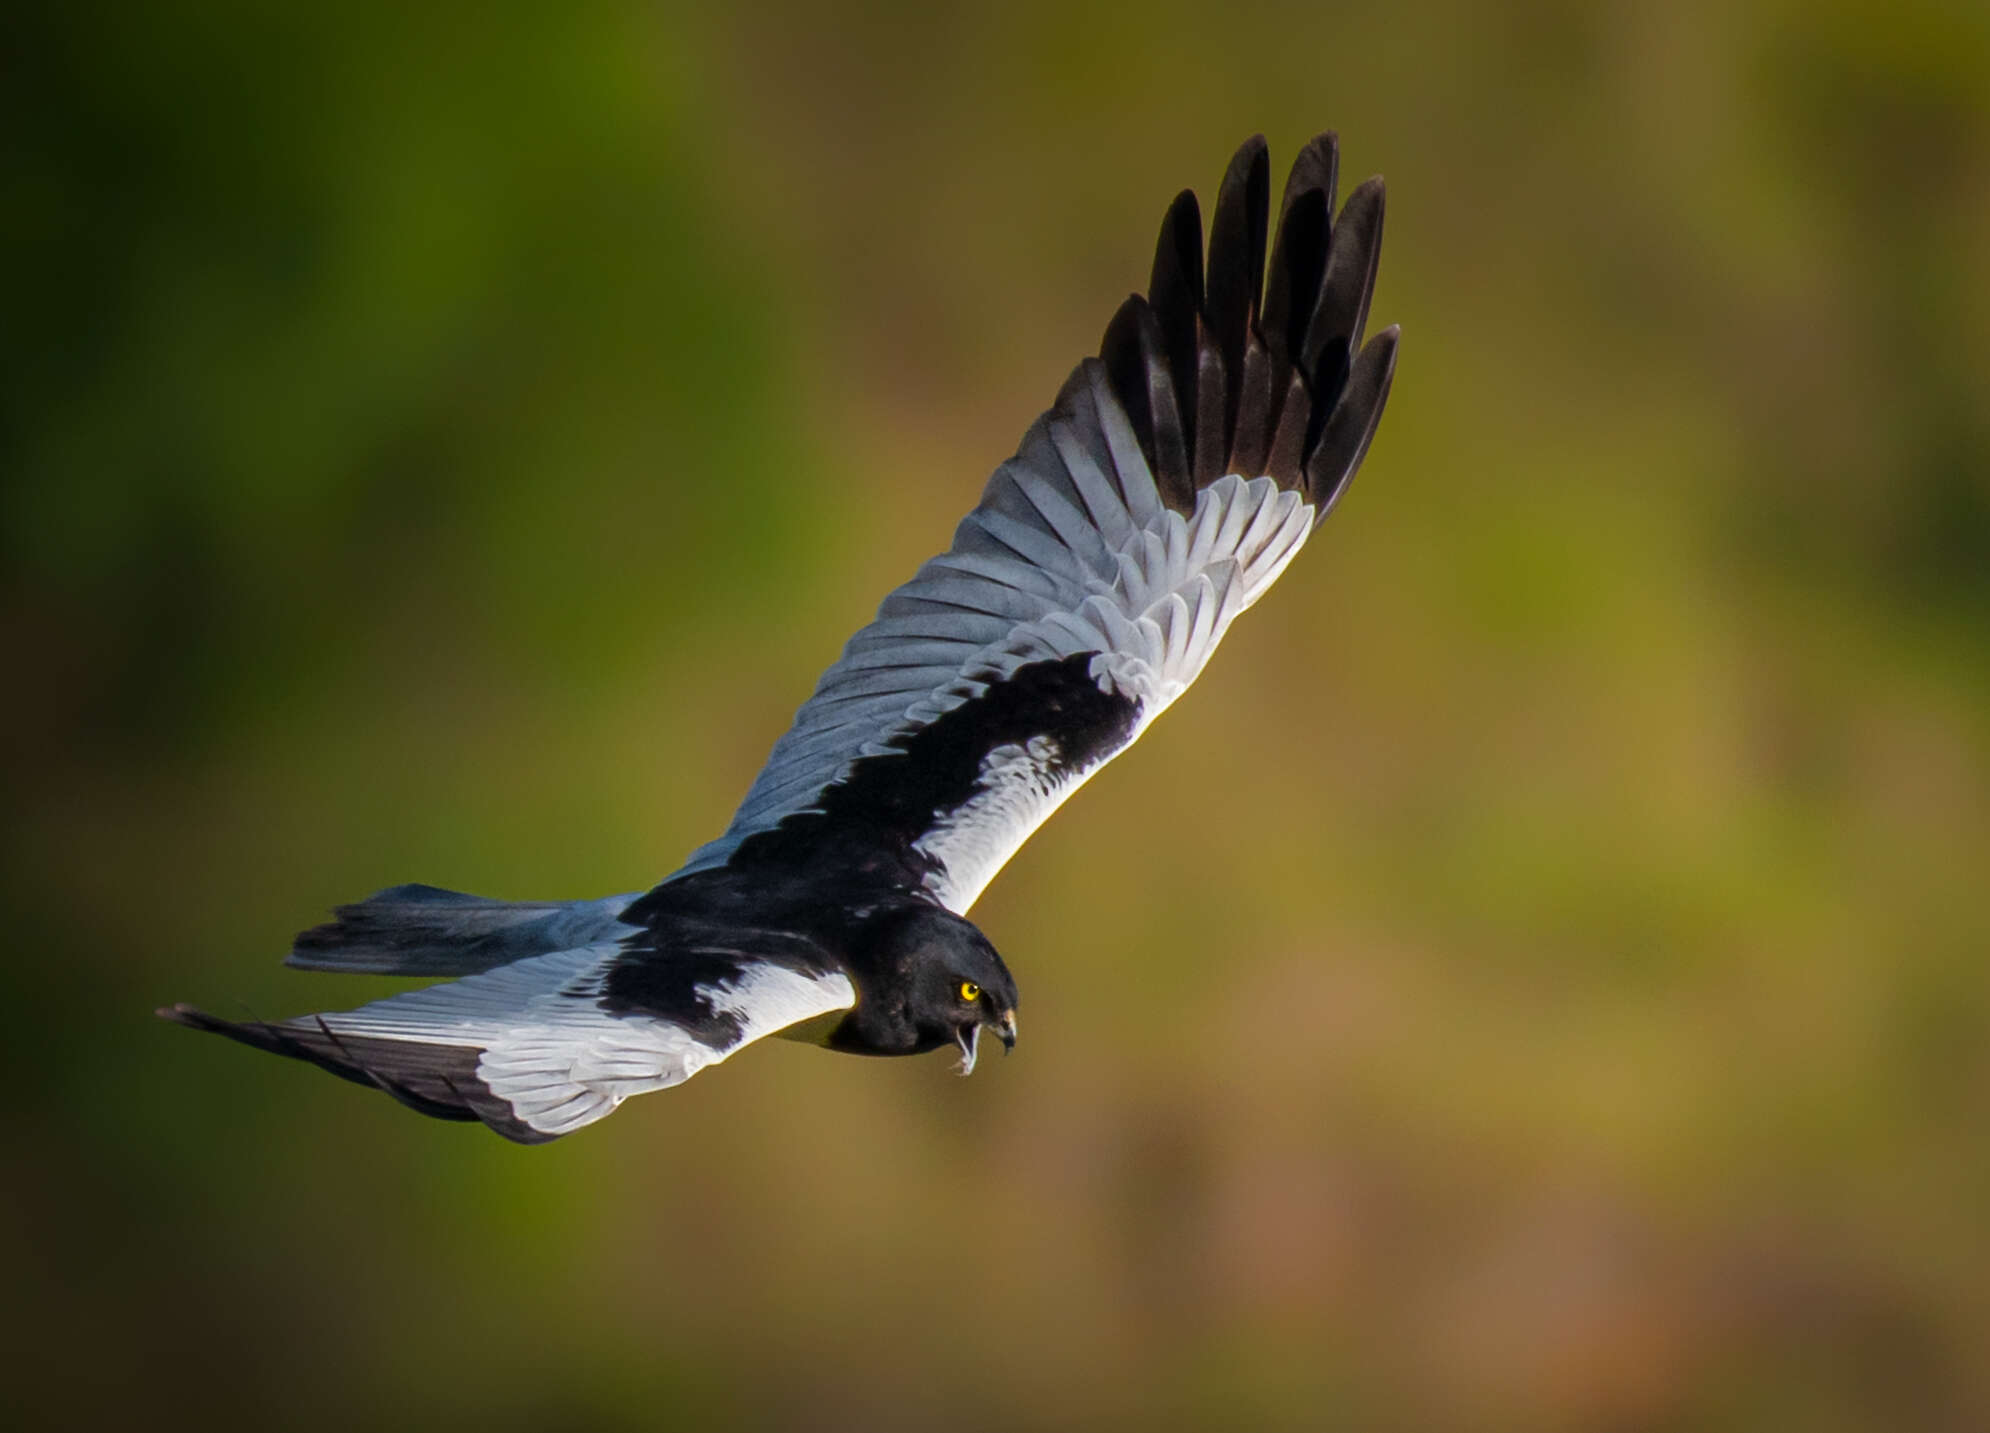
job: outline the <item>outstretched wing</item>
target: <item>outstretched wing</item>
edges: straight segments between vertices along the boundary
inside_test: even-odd
[[[1179,195],[1163,224],[1148,296],[1128,298],[1106,330],[1099,357],[1082,363],[956,532],[952,547],[883,601],[877,619],[854,636],[778,744],[724,834],[695,853],[679,874],[767,860],[850,868],[919,885],[949,909],[964,913],[1023,840],[1083,782],[1192,684],[1234,618],[1268,589],[1344,491],[1367,449],[1389,390],[1397,341],[1393,327],[1361,346],[1383,228],[1381,180],[1361,184],[1335,219],[1336,139],[1328,133],[1302,149],[1286,187],[1266,285],[1269,169],[1261,137],[1235,155],[1220,189],[1204,267],[1201,219],[1193,193]]]
[[[630,1096],[678,1084],[743,1046],[802,1021],[853,1007],[856,993],[848,977],[815,961],[805,947],[740,952],[717,945],[675,944],[660,953],[636,939],[535,956],[360,1007],[272,1023],[227,1021],[181,1004],[161,1010],[160,1016],[271,1052],[303,1060],[358,1083],[374,1085],[422,1114],[477,1121],[520,1143],[543,1143],[602,1118]]]

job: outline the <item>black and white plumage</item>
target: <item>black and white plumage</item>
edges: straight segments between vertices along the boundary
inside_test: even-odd
[[[1223,178],[1205,251],[1195,196],[1180,194],[1164,221],[1147,296],[1129,298],[1107,326],[1099,356],[1082,362],[956,531],[952,546],[891,595],[820,680],[724,831],[652,891],[586,902],[511,903],[413,885],[386,890],[299,937],[288,963],[306,969],[449,978],[354,1010],[270,1023],[225,1021],[181,1005],[160,1014],[379,1087],[424,1114],[481,1122],[522,1143],[549,1140],[602,1117],[628,1096],[676,1084],[754,1040],[779,1032],[854,1053],[910,1054],[956,1044],[971,1071],[984,1028],[1013,1044],[1017,990],[1002,960],[964,914],[1029,833],[1193,683],[1233,620],[1269,588],[1344,492],[1374,435],[1393,373],[1395,329],[1362,343],[1382,235],[1383,185],[1370,179],[1334,214],[1338,148],[1330,133],[1303,148],[1285,188],[1266,275],[1271,183],[1264,141],[1246,143]]]

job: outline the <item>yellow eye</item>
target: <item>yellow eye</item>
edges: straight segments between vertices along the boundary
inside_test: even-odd
[[[960,997],[964,1003],[974,1003],[980,995],[980,988],[974,982],[963,982],[959,988]]]

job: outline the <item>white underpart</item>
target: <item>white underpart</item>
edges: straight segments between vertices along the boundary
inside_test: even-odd
[[[735,1015],[742,1025],[740,1040],[723,1050],[704,1044],[685,1028],[661,1017],[608,1013],[597,1005],[607,964],[622,948],[613,942],[537,957],[320,1018],[334,1033],[482,1049],[476,1072],[494,1095],[508,1102],[520,1121],[545,1135],[565,1134],[604,1116],[630,1096],[676,1085],[744,1045],[799,1021],[855,1005],[855,989],[844,975],[810,976],[768,963],[750,964],[738,980],[697,988],[713,1009]]]

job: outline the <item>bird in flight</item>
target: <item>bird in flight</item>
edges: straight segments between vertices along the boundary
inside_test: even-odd
[[[1271,172],[1263,138],[1246,142],[1224,173],[1206,243],[1194,193],[1180,193],[1164,218],[1147,295],[1128,297],[1106,327],[1098,356],[1081,362],[955,531],[951,547],[889,595],[800,707],[726,829],[653,890],[589,901],[513,903],[412,884],[381,891],[299,936],[287,963],[300,969],[448,979],[360,1007],[274,1022],[224,1020],[180,1003],[158,1014],[377,1088],[425,1115],[481,1123],[519,1143],[543,1143],[603,1118],[629,1096],[669,1087],[775,1033],[855,1054],[912,1055],[954,1045],[970,1073],[985,1030],[1012,1047],[1019,994],[1005,962],[965,913],[1011,855],[1076,788],[1127,746],[1196,679],[1233,620],[1267,591],[1345,491],[1373,436],[1392,380],[1397,329],[1362,341],[1379,258],[1384,192],[1379,177],[1356,186],[1336,215],[1337,139],[1329,132],[1302,148],[1284,188],[1267,270]]]

